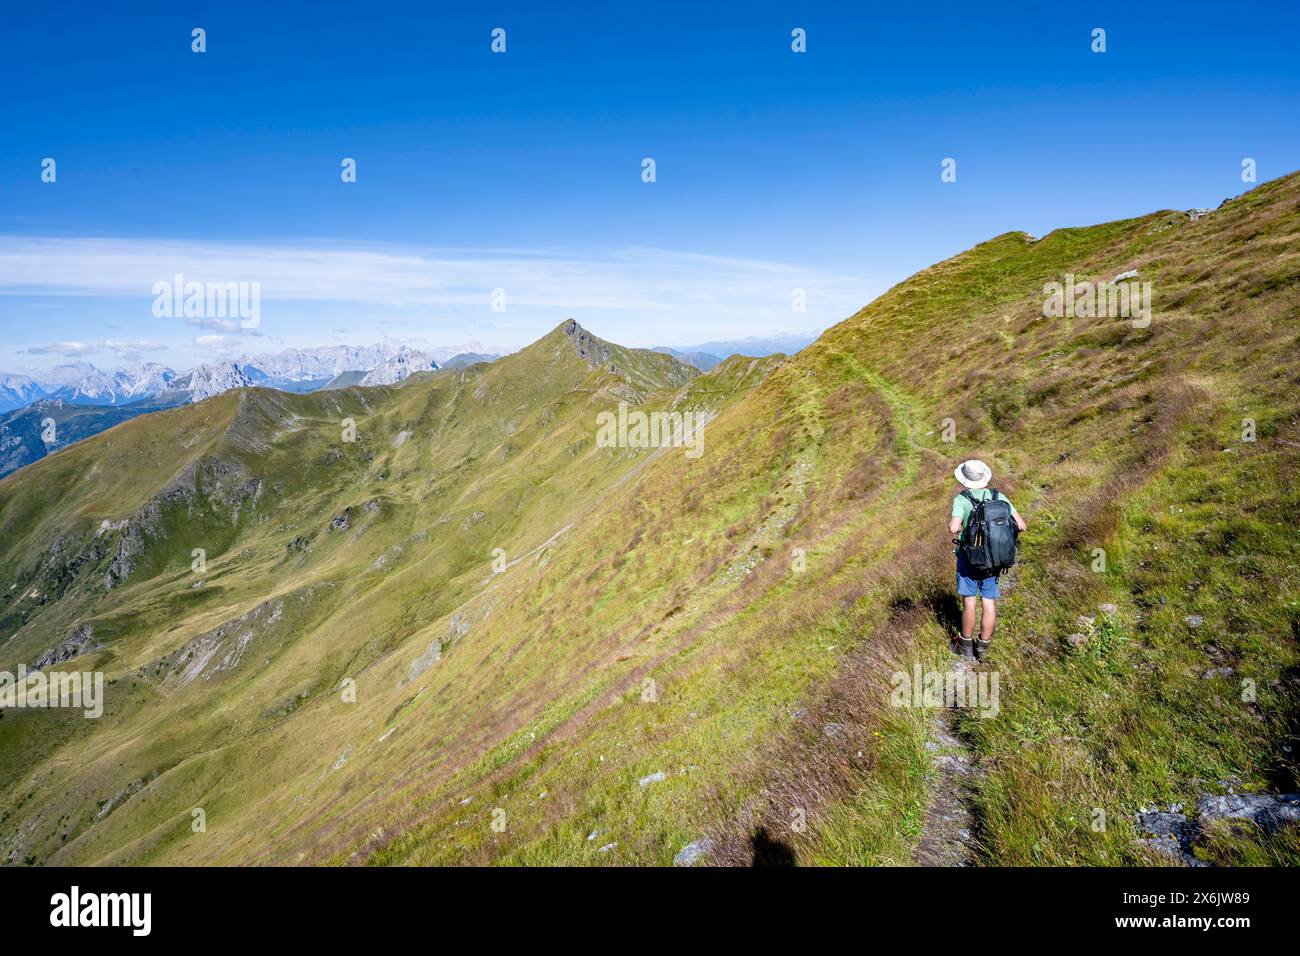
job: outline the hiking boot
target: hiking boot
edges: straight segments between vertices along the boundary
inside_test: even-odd
[[[990,651],[991,641],[985,641],[977,639],[974,642],[974,655],[977,660],[982,662],[987,660]]]
[[[954,652],[963,658],[971,658],[974,656],[972,639],[963,637],[954,640]]]

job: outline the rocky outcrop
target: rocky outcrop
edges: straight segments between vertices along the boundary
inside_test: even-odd
[[[690,867],[704,859],[712,849],[712,840],[708,838],[691,842],[675,855],[673,859],[673,866],[682,867]]]
[[[98,649],[99,645],[94,643],[94,630],[92,622],[85,622],[76,627],[55,647],[48,650],[31,665],[31,670],[39,670],[72,659],[90,651]]]
[[[1242,794],[1231,793],[1224,795],[1202,795],[1197,802],[1195,816],[1189,819],[1182,804],[1173,804],[1164,811],[1156,807],[1145,808],[1136,815],[1137,828],[1144,836],[1138,841],[1161,854],[1190,866],[1197,867],[1209,865],[1195,856],[1194,849],[1213,825],[1220,821],[1233,821],[1252,824],[1268,835],[1275,833],[1280,827],[1300,823],[1300,794]]]
[[[177,650],[140,670],[139,677],[160,679],[163,686],[172,689],[181,689],[197,680],[210,681],[236,670],[255,646],[259,653],[267,653],[270,642],[287,639],[293,615],[287,614],[299,606],[311,604],[334,585],[326,584],[304,586],[288,595],[265,601],[244,614],[225,622],[193,639]]]
[[[133,572],[145,550],[146,531],[159,528],[157,509],[153,508],[151,503],[130,521],[119,537],[113,556],[103,580],[105,590],[111,590],[125,579]]]
[[[1188,820],[1182,811],[1182,805],[1176,804],[1163,811],[1153,807],[1139,812],[1136,816],[1137,827],[1145,836],[1138,841],[1158,853],[1193,867],[1202,867],[1208,865],[1194,855],[1193,848],[1199,833],[1195,823]]]
[[[108,543],[98,532],[88,538],[74,532],[68,532],[59,536],[41,556],[35,568],[25,580],[34,583],[40,594],[42,604],[52,603],[62,597],[81,575],[101,562],[108,553]]]
[[[413,682],[429,669],[440,661],[442,653],[443,639],[437,638],[430,645],[427,650],[414,660],[408,667],[406,683]]]
[[[435,637],[427,649],[409,665],[407,675],[397,686],[403,686],[412,682],[440,661],[444,653],[469,633],[474,623],[487,617],[499,603],[499,597],[485,602],[477,609],[464,612],[454,612],[449,619],[447,630],[443,636]]]
[[[611,345],[590,333],[573,319],[568,319],[561,327],[562,333],[568,338],[580,357],[592,368],[610,364],[614,350]]]
[[[1253,823],[1266,833],[1272,833],[1285,824],[1300,823],[1300,794],[1271,795],[1267,794],[1230,794],[1216,796],[1204,795],[1197,801],[1196,818],[1199,826],[1204,827],[1217,820],[1241,820]]]

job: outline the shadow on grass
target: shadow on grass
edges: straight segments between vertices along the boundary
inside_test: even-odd
[[[1300,665],[1291,665],[1283,670],[1278,686],[1283,697],[1282,710],[1285,715],[1283,726],[1283,739],[1288,748],[1282,753],[1290,753],[1291,757],[1280,757],[1269,770],[1268,777],[1271,791],[1284,793],[1293,792],[1300,788],[1300,763],[1296,759],[1296,744],[1300,739]],[[1300,624],[1292,622],[1293,635],[1300,640]]]
[[[795,854],[789,845],[773,837],[765,827],[759,827],[751,838],[752,860],[752,867],[796,867]]]
[[[954,636],[961,631],[961,603],[953,587],[949,586],[946,581],[935,578],[925,580],[917,587],[915,598],[908,596],[898,597],[891,604],[891,614],[896,617],[919,606],[932,615],[947,636]]]

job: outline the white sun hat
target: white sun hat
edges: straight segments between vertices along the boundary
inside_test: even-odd
[[[984,489],[989,483],[992,477],[992,473],[990,467],[982,461],[975,458],[964,462],[955,469],[954,476],[959,483],[972,490]]]

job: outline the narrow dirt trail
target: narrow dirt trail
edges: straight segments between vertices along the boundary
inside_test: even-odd
[[[972,797],[978,774],[974,757],[956,732],[956,711],[939,709],[930,713],[928,739],[925,744],[932,766],[927,775],[928,804],[923,816],[921,833],[911,852],[910,863],[920,866],[964,866],[975,864]],[[929,411],[893,382],[866,367],[851,354],[840,352],[839,356],[885,401],[893,431],[893,450],[897,471],[887,482],[874,508],[889,507],[910,493],[941,456],[923,442]],[[780,793],[789,804],[800,787],[788,777],[819,778],[816,766],[785,766],[771,766],[765,792]],[[757,821],[747,807],[741,818],[715,830],[704,844],[720,850],[719,844],[736,843],[735,833],[752,830],[759,821],[767,831],[780,832],[779,819]],[[786,759],[822,761],[832,759],[833,747],[823,742],[815,749],[793,747],[783,755]],[[817,722],[850,720],[824,699],[807,701],[807,712],[816,714]],[[854,677],[847,663],[840,680],[823,689],[823,694],[851,696],[844,685],[866,677],[864,672]],[[733,846],[719,854],[729,863],[743,863],[747,854]],[[971,671],[969,663],[955,659],[951,667],[964,673]],[[845,736],[843,758],[848,759],[857,744],[850,746],[851,736]],[[817,804],[810,798],[799,805]],[[810,550],[817,546],[816,540],[808,543]],[[800,460],[795,469],[807,466]]]
[[[926,749],[930,755],[932,768],[929,803],[922,824],[922,831],[913,850],[911,863],[918,866],[966,866],[975,864],[972,800],[978,776],[974,756],[956,731],[956,712],[943,707],[934,713]],[[892,381],[865,367],[851,354],[840,351],[841,357],[852,365],[887,403],[896,435],[895,451],[902,468],[889,487],[889,497],[895,498],[915,483],[926,458],[936,456],[936,451],[919,441],[927,415],[921,405]],[[964,675],[973,669],[969,662],[957,658],[950,666]]]
[[[930,800],[923,820],[922,831],[912,854],[912,864],[918,866],[965,866],[974,865],[972,796],[978,771],[972,754],[956,732],[954,711],[945,708],[937,711],[932,718],[930,735],[925,745],[931,759],[934,781],[930,789]],[[970,665],[958,659],[951,667],[964,673],[970,671]]]
[[[923,820],[922,831],[912,854],[912,864],[919,866],[965,866],[974,864],[972,799],[978,773],[972,753],[956,732],[956,712],[944,707],[932,716],[930,736],[925,745],[931,759],[933,783],[930,788],[930,800]],[[923,458],[935,453],[917,440],[923,415],[917,402],[908,396],[892,382],[873,372],[864,370],[864,375],[889,404],[898,433],[900,457],[905,462],[905,471],[898,478],[898,486],[905,487],[915,480]],[[951,669],[965,676],[973,670],[969,661],[958,658],[952,662]]]

